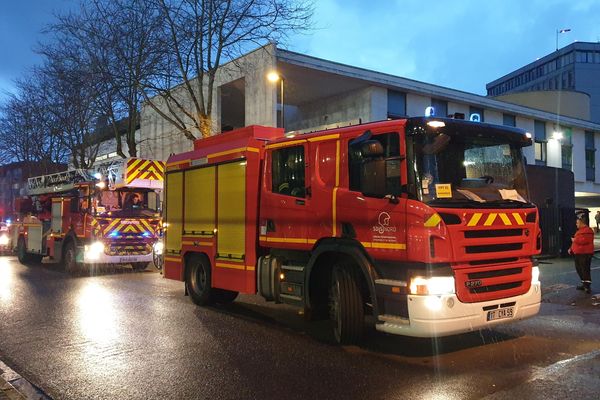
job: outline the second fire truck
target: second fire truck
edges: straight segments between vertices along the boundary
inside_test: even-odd
[[[522,148],[531,144],[531,136],[519,129],[453,119],[411,118],[403,120],[385,121],[288,137],[279,129],[253,126],[198,140],[193,151],[172,156],[167,163],[166,208],[165,277],[185,282],[186,293],[199,305],[230,302],[240,293],[259,293],[264,299],[302,307],[307,318],[331,318],[334,336],[341,344],[360,341],[366,314],[373,314],[377,331],[417,337],[443,336],[476,330],[536,315],[541,297],[538,268],[531,257],[541,250],[537,208],[529,201]]]
[[[163,187],[164,164],[159,161],[132,158],[99,166],[91,171],[75,169],[58,173],[30,178],[28,182],[28,195],[17,200],[17,206],[20,217],[13,227],[12,238],[20,263],[40,262],[44,256],[51,262],[61,262],[68,271],[87,269],[96,264],[131,264],[135,270],[144,270],[152,260],[152,246],[157,242],[160,222],[159,209],[159,192]]]

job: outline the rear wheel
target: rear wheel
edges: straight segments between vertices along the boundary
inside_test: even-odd
[[[356,344],[360,342],[363,336],[364,330],[364,312],[362,296],[356,275],[354,271],[341,265],[335,265],[332,271],[332,282],[329,295],[330,315],[335,340],[341,344]]]
[[[18,259],[21,264],[28,264],[30,261],[30,256],[27,252],[25,240],[23,237],[19,237],[17,245],[17,255]]]
[[[140,272],[146,270],[149,265],[149,263],[147,262],[135,262],[137,263],[132,263],[132,266],[134,270]]]
[[[201,306],[212,304],[214,302],[213,291],[211,288],[211,278],[210,263],[206,256],[197,254],[194,254],[187,259],[186,266],[186,276],[185,283],[187,291],[194,303]]]

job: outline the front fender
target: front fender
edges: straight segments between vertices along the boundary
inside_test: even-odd
[[[379,278],[376,270],[375,270],[373,261],[359,242],[351,239],[337,239],[333,238],[319,241],[311,253],[311,256],[307,265],[304,279],[305,295],[304,297],[305,307],[310,307],[311,302],[310,295],[311,291],[310,288],[311,276],[314,268],[318,263],[320,259],[328,254],[335,254],[346,257],[353,261],[360,269],[366,282],[371,297],[374,315],[378,315],[377,297],[375,287],[375,280]]]

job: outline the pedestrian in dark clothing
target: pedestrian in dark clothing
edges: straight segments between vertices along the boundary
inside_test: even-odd
[[[581,280],[581,285],[577,286],[576,290],[582,290],[589,294],[591,291],[591,261],[594,251],[594,234],[591,228],[587,225],[583,219],[578,218],[576,222],[577,226],[577,230],[574,237],[572,239],[572,244],[569,250],[569,254],[573,254],[575,259],[575,264],[576,270]]]
[[[595,216],[596,225],[597,231],[600,231],[600,211],[597,211],[596,215]]]

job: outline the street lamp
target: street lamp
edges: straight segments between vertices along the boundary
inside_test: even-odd
[[[556,51],[558,51],[558,40],[559,34],[570,32],[572,30],[569,28],[565,28],[567,29],[562,29],[558,30],[557,28],[556,33]]]
[[[284,91],[284,83],[285,79],[283,75],[275,71],[272,71],[267,74],[267,78],[270,82],[275,83],[279,81],[280,83],[280,92],[281,112],[281,127],[285,130],[285,120]]]

